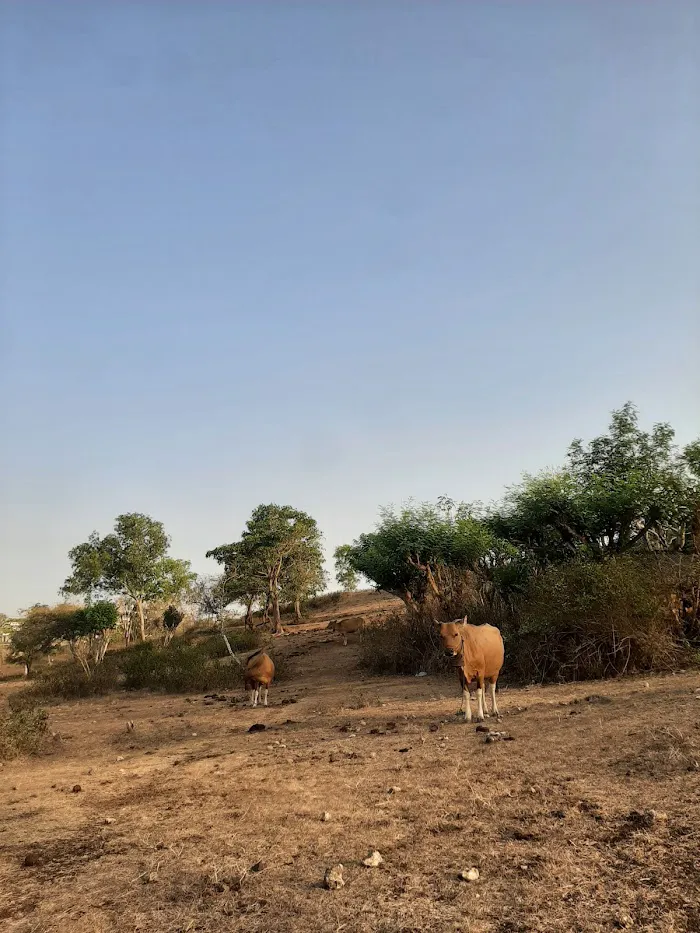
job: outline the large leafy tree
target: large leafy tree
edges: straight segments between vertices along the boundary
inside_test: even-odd
[[[281,632],[280,603],[286,582],[297,593],[303,592],[305,588],[316,586],[322,569],[321,534],[315,520],[306,513],[287,506],[268,504],[256,507],[247,523],[240,541],[215,548],[207,554],[223,564],[231,581],[231,593],[235,592],[237,576],[244,580],[248,595],[253,581],[263,582],[266,600],[272,609],[275,632]]]
[[[118,610],[114,603],[107,600],[99,600],[90,603],[83,607],[72,607],[73,611],[65,612],[57,619],[54,630],[59,639],[67,641],[74,658],[81,666],[87,677],[91,677],[95,667],[102,662],[106,653],[112,633],[118,623]]]
[[[434,602],[440,610],[448,614],[467,603],[481,598],[485,575],[501,558],[507,548],[493,536],[472,508],[466,505],[457,505],[446,498],[435,504],[408,505],[399,510],[387,508],[381,511],[379,523],[373,532],[362,534],[354,543],[343,548],[343,560],[351,569],[373,581],[378,588],[391,592],[403,599],[409,607],[420,606],[427,602]]]
[[[29,677],[33,665],[40,657],[49,655],[56,650],[60,637],[57,628],[64,617],[75,613],[76,607],[64,604],[53,607],[37,604],[27,610],[18,627],[13,630],[10,639],[10,652],[8,656],[8,662],[23,665],[25,676]]]
[[[494,533],[507,539],[523,551],[532,554],[540,564],[573,556],[585,556],[600,559],[641,547],[665,550],[682,550],[687,546],[697,499],[697,485],[691,478],[696,446],[690,445],[682,456],[674,445],[674,432],[668,424],[656,424],[650,432],[640,430],[636,408],[629,403],[613,413],[608,432],[586,444],[576,439],[570,446],[567,464],[558,472],[525,478],[520,485],[509,491],[502,507],[491,516],[490,526]]]
[[[359,581],[359,575],[352,563],[352,546],[345,544],[337,547],[334,552],[334,562],[336,579],[345,592],[354,592],[358,589]]]
[[[245,627],[251,629],[253,609],[257,602],[264,602],[267,592],[267,583],[255,554],[242,546],[241,541],[233,544],[220,546],[206,553],[206,557],[212,557],[225,568],[219,583],[222,596],[226,597],[226,605],[237,602],[245,607]]]
[[[132,600],[138,614],[141,639],[146,640],[145,605],[152,600],[176,600],[184,594],[195,579],[188,562],[168,556],[170,541],[161,523],[142,513],[126,513],[117,517],[113,532],[101,539],[95,531],[86,542],[78,545],[69,552],[72,570],[63,587],[64,594],[83,595],[89,604],[100,594],[125,596]]]

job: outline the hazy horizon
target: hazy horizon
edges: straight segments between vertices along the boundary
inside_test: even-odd
[[[493,501],[523,474],[562,464],[570,440],[604,432],[611,410],[632,399],[645,426],[668,420],[682,445],[699,435],[700,266],[700,11],[695,3],[471,4],[111,4],[6,3],[0,10],[1,71],[0,370],[4,400],[0,423],[6,453],[0,466],[0,611],[11,615],[33,603],[54,601],[69,570],[67,551],[95,530],[105,535],[120,512],[144,512],[163,522],[176,557],[188,558],[197,572],[215,572],[204,552],[239,536],[253,508],[263,501],[289,504],[313,514],[325,536],[327,553],[374,526],[380,506],[413,498]]]

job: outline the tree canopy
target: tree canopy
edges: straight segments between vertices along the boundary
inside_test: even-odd
[[[275,630],[281,631],[280,601],[286,595],[295,603],[315,593],[325,585],[321,545],[322,537],[315,520],[306,513],[289,506],[269,504],[257,506],[247,523],[240,540],[231,544],[219,546],[207,552],[207,557],[212,557],[225,567],[224,584],[232,600],[247,603],[248,613],[253,600],[263,596],[272,608]]]
[[[98,595],[123,595],[133,600],[139,616],[141,639],[146,639],[144,604],[155,599],[175,600],[184,594],[194,581],[196,575],[191,572],[189,561],[175,559],[168,555],[170,541],[161,523],[142,513],[127,513],[118,516],[112,533],[101,539],[96,531],[85,542],[74,547],[69,553],[72,569],[62,588],[64,594],[83,595],[90,604]]]

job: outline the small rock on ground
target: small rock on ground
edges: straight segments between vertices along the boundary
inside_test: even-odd
[[[378,867],[382,864],[384,860],[380,853],[376,850],[369,852],[367,857],[363,860],[363,864],[367,867],[374,868]]]
[[[479,870],[475,867],[469,868],[471,869],[461,871],[458,876],[460,880],[471,882],[474,882],[478,880],[480,876]]]
[[[345,881],[343,877],[343,865],[340,863],[326,870],[324,877],[324,887],[329,890],[337,890],[345,885]]]

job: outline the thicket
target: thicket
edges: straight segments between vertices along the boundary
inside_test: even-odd
[[[506,638],[506,675],[520,681],[596,678],[637,671],[662,670],[697,662],[700,643],[700,441],[678,450],[670,425],[656,425],[649,433],[640,429],[636,410],[629,404],[613,414],[608,432],[585,445],[577,439],[570,446],[566,464],[558,471],[528,477],[508,491],[501,505],[490,510],[442,499],[435,503],[383,510],[377,528],[343,549],[344,561],[377,586],[402,598],[408,610],[363,635],[363,662],[375,672],[413,673],[445,669],[431,622],[468,617],[470,621],[497,624]]]

